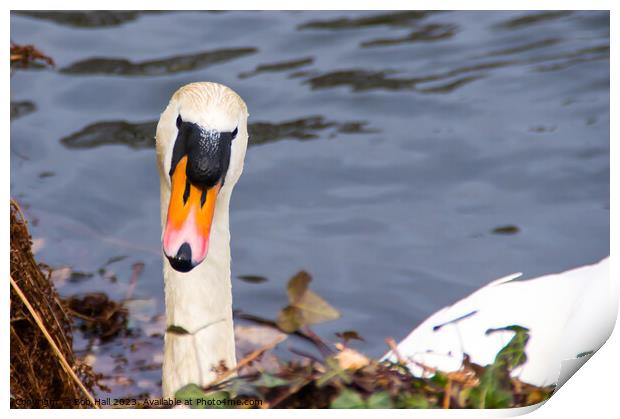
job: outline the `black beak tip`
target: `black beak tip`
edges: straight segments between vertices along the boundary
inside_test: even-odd
[[[174,269],[177,271],[186,273],[192,270],[195,266],[192,262],[192,255],[191,248],[188,243],[184,243],[179,249],[175,257],[166,256],[172,267]]]

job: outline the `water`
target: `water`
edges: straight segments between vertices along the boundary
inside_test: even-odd
[[[355,345],[373,356],[385,352],[384,337],[402,338],[425,317],[497,277],[520,270],[528,277],[591,263],[609,254],[609,14],[605,12],[309,12],[219,13],[185,12],[151,13],[122,12],[36,13],[11,14],[11,39],[20,44],[32,43],[56,60],[56,69],[16,70],[11,79],[11,193],[24,207],[39,249],[36,257],[55,267],[70,266],[73,275],[56,275],[61,295],[102,290],[117,300],[129,297],[131,334],[103,343],[77,335],[76,350],[96,356],[95,367],[106,373],[114,395],[159,392],[163,318],[158,177],[152,143],[156,121],[172,94],[180,85],[199,80],[217,81],[233,87],[249,104],[251,138],[243,175],[234,192],[231,207],[234,306],[244,311],[273,319],[286,301],[286,280],[302,268],[313,274],[312,288],[343,312],[341,320],[317,326],[316,331],[330,340],[337,331],[356,329],[366,340]],[[133,291],[130,280],[135,263],[145,264]],[[239,275],[258,275],[268,280],[240,280]]]

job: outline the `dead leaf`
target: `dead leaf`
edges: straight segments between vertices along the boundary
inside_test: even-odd
[[[308,285],[311,281],[311,277],[308,273],[304,271],[300,271],[289,280],[287,287],[289,302],[291,305],[295,305],[303,296],[307,291]]]
[[[296,307],[291,306],[287,306],[280,312],[276,321],[279,328],[288,333],[291,333],[301,328],[304,324],[302,314],[300,309]]]
[[[335,335],[344,341],[345,345],[349,340],[355,340],[364,341],[363,337],[356,331],[354,330],[345,330],[347,331],[340,332],[336,332]]]
[[[289,305],[282,309],[278,316],[277,325],[284,331],[290,333],[295,331],[304,326],[334,320],[340,317],[340,313],[322,298],[308,288],[311,278],[309,274],[304,271],[301,271],[289,280],[287,288],[289,301]]]
[[[353,349],[346,347],[339,343],[335,346],[341,351],[333,357],[338,361],[340,368],[345,369],[356,370],[366,366],[370,363],[370,360],[365,356],[359,352]]]

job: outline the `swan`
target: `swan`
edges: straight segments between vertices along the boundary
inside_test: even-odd
[[[164,353],[162,371],[162,395],[168,398],[185,385],[192,383],[204,386],[216,378],[216,371],[223,363],[227,369],[236,365],[233,325],[230,261],[229,205],[232,191],[242,172],[248,139],[247,124],[248,113],[246,104],[238,94],[224,85],[208,82],[198,82],[185,85],[175,92],[160,117],[155,136],[157,163],[160,179],[160,194],[165,305],[167,328],[164,337]]]
[[[242,173],[248,140],[247,122],[248,112],[243,99],[230,88],[217,83],[201,82],[185,85],[174,93],[158,122],[156,134],[156,152],[160,181],[163,269],[167,328],[164,338],[164,356],[162,370],[162,392],[164,397],[171,397],[184,385],[192,383],[204,386],[213,381],[221,364],[231,369],[236,365],[232,310],[230,263],[229,205],[232,191]],[[466,353],[476,364],[485,365],[492,363],[496,354],[507,344],[515,332],[503,328],[516,325],[529,329],[530,338],[526,349],[527,361],[512,373],[523,381],[535,385],[562,384],[562,360],[578,360],[564,368],[574,370],[599,348],[611,332],[617,312],[617,291],[609,277],[609,256],[597,263],[564,272],[527,280],[520,279],[521,274],[514,274],[494,281],[454,304],[433,314],[398,344],[396,350],[387,353],[383,359],[404,358],[413,374],[423,376],[434,369],[448,372],[460,369]]]
[[[383,358],[395,361],[399,358],[404,359],[412,373],[417,376],[431,375],[435,369],[445,372],[452,372],[460,369],[467,354],[472,362],[484,366],[493,363],[496,355],[512,338],[516,332],[505,328],[511,326],[520,326],[529,329],[529,339],[525,348],[526,362],[512,372],[513,377],[518,377],[521,381],[538,386],[555,385],[559,388],[594,352],[598,350],[610,335],[617,317],[618,289],[611,279],[609,256],[599,262],[562,272],[525,280],[521,279],[521,273],[513,274],[496,280],[450,306],[440,310],[425,320],[397,345],[396,350],[388,352]]]

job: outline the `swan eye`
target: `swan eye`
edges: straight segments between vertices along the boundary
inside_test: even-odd
[[[236,137],[238,132],[238,128],[235,128],[231,133],[231,138],[233,141]]]
[[[181,125],[183,121],[182,120],[181,116],[179,114],[176,120],[176,127],[179,128],[180,128]]]

